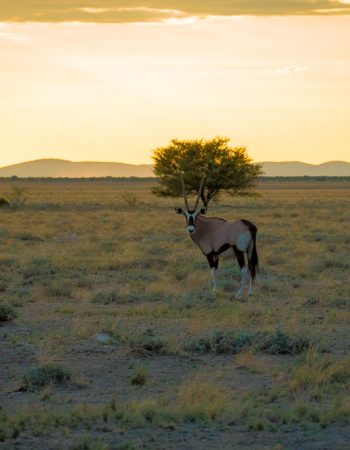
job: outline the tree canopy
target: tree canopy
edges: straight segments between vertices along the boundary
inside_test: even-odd
[[[155,163],[154,170],[155,174],[160,180],[160,185],[155,188],[153,192],[158,195],[173,197],[182,196],[181,175],[183,173],[187,193],[197,193],[199,188],[202,176],[206,176],[202,192],[201,199],[206,208],[210,201],[222,192],[226,192],[232,195],[247,193],[256,183],[257,179],[262,173],[261,167],[252,163],[251,159],[248,155],[245,147],[230,147],[228,138],[217,137],[211,140],[183,140],[173,139],[168,146],[155,149],[153,157]]]

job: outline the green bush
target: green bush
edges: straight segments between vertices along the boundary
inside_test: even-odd
[[[297,337],[293,337],[286,334],[278,330],[272,333],[258,333],[256,336],[256,341],[255,345],[258,350],[264,353],[273,354],[300,354],[310,346],[310,341],[306,338],[301,336]]]

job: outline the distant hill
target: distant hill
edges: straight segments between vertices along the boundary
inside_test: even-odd
[[[4,167],[0,168],[0,177],[9,177],[13,176],[24,177],[50,177],[57,178],[66,177],[71,178],[112,177],[153,177],[153,165],[135,165],[119,163],[105,162],[74,162],[66,160],[56,159],[41,159]],[[263,167],[264,175],[269,177],[280,176],[350,176],[350,163],[339,161],[334,161],[316,165],[299,162],[266,162],[260,163]]]
[[[57,178],[61,177],[76,178],[104,177],[108,176],[115,177],[150,177],[154,176],[152,168],[152,165],[133,165],[120,163],[104,162],[74,162],[66,160],[56,159],[42,159],[31,161],[0,168],[0,177],[9,177],[13,176],[24,177],[50,177]]]
[[[332,161],[316,165],[299,162],[266,162],[260,163],[263,167],[264,175],[272,177],[277,176],[350,176],[350,163],[341,161]]]

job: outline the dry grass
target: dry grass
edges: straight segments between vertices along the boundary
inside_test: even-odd
[[[348,283],[350,242],[348,205],[350,183],[304,182],[283,183],[265,182],[259,188],[260,197],[236,198],[223,197],[220,203],[212,206],[209,214],[232,219],[247,218],[259,227],[258,247],[261,268],[253,298],[233,299],[239,280],[238,265],[227,258],[220,262],[219,293],[214,302],[210,292],[210,276],[205,258],[188,238],[183,221],[173,211],[176,202],[151,196],[152,183],[88,182],[20,182],[25,191],[26,202],[15,208],[0,208],[0,306],[12,312],[12,321],[0,324],[0,384],[0,443],[18,448],[54,448],[56,435],[60,435],[65,448],[114,448],[116,441],[119,448],[157,448],[154,439],[158,436],[160,448],[177,448],[180,441],[184,448],[216,448],[212,441],[206,441],[208,426],[225,449],[239,435],[244,448],[276,448],[281,442],[289,449],[302,442],[301,448],[321,448],[341,441],[349,428],[349,348],[350,296]],[[28,369],[47,365],[65,368],[78,383],[65,385],[50,383],[16,394]],[[13,190],[10,182],[0,182],[0,197],[9,197]],[[104,333],[111,337],[104,343],[95,340],[97,333]],[[210,351],[195,351],[194,343],[204,343]],[[243,336],[253,336],[254,340],[238,348]],[[249,429],[253,438],[239,434]],[[31,435],[32,445],[25,437]],[[30,403],[33,411],[25,410]]]

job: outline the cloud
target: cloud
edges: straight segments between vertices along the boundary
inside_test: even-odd
[[[348,0],[233,0],[105,0],[24,0],[19,1],[9,0],[1,0],[2,5],[0,11],[0,22],[24,22],[28,21],[39,22],[89,22],[112,23],[139,22],[160,22],[172,19],[181,19],[193,16],[199,17],[216,16],[257,15],[263,16],[280,15],[326,15],[335,14],[339,15],[350,14],[350,4]]]
[[[285,67],[274,69],[268,69],[264,71],[264,73],[272,75],[287,75],[295,73],[299,73],[308,71],[308,68],[304,66],[285,66]]]

